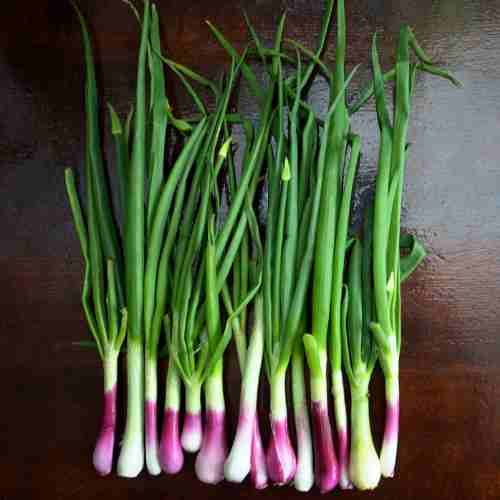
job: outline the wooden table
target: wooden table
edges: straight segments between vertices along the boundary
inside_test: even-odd
[[[383,481],[374,494],[342,493],[347,498],[414,499],[500,499],[500,128],[500,3],[496,0],[361,0],[348,2],[348,67],[362,63],[355,85],[360,86],[369,78],[369,48],[373,31],[378,29],[384,68],[391,64],[400,23],[409,23],[432,58],[446,65],[465,85],[460,91],[429,75],[419,77],[413,113],[402,225],[419,234],[429,251],[429,257],[404,288],[404,344],[401,362],[402,407],[400,452],[397,478]],[[89,462],[100,417],[101,374],[96,353],[74,347],[71,343],[88,337],[80,305],[82,261],[65,194],[62,169],[71,164],[81,169],[83,154],[83,66],[80,33],[72,8],[65,0],[26,0],[2,4],[2,28],[0,32],[0,223],[2,237],[0,247],[0,346],[3,386],[0,437],[2,444],[0,499],[182,498],[231,498],[257,495],[251,488],[228,484],[210,488],[196,481],[190,461],[180,476],[136,479],[98,478]],[[281,10],[288,8],[287,34],[313,48],[321,17],[322,0],[164,0],[159,3],[165,45],[171,57],[215,78],[228,61],[203,22],[209,18],[241,48],[248,39],[241,11],[244,7],[267,43],[271,40]],[[111,100],[121,114],[126,112],[133,97],[138,36],[137,24],[128,8],[117,0],[81,0],[81,6],[92,27],[97,53],[102,101]],[[362,205],[371,189],[376,161],[376,127],[371,105],[354,119],[354,128],[364,136],[357,205]],[[377,375],[372,388],[375,440],[379,444],[383,420],[382,380]],[[171,74],[167,84],[179,110],[187,109],[187,100]],[[300,498],[292,488],[268,489],[260,495],[270,498]],[[233,422],[237,404],[237,384],[232,383],[228,403]],[[242,92],[240,102],[243,110],[250,111],[252,105]],[[325,89],[317,88],[315,100],[321,105]],[[331,62],[334,53],[331,39],[325,58]]]

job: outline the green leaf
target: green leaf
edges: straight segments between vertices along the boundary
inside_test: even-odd
[[[253,94],[256,96],[263,107],[265,102],[265,97],[255,74],[247,63],[243,63],[241,71],[248,83]],[[205,21],[221,46],[227,51],[232,58],[239,58],[239,55],[235,48],[227,40],[215,27],[209,20]]]
[[[128,316],[127,309],[123,308],[121,311],[121,319],[120,328],[117,336],[115,340],[115,348],[119,351],[122,347],[127,334]]]
[[[111,104],[112,103],[108,103],[108,106],[110,114],[112,129],[112,134],[115,135],[121,135],[123,132],[123,128],[120,120],[118,115],[115,110]]]
[[[288,159],[289,158],[285,157],[284,165],[281,176],[282,181],[286,182],[290,181],[292,177],[291,174],[290,164]]]
[[[458,80],[450,73],[443,69],[437,67],[433,65],[421,63],[418,68],[427,73],[446,79],[456,87],[461,88],[463,87],[462,83]]]
[[[409,250],[409,254],[400,258],[400,281],[403,282],[411,275],[424,259],[427,254],[425,249],[422,244],[418,241],[416,237],[410,234],[408,234],[401,237],[400,242],[400,248],[402,249]]]
[[[90,297],[91,277],[90,262],[88,244],[88,235],[76,189],[74,175],[71,169],[67,168],[65,171],[65,178],[67,193],[71,208],[75,227],[79,238],[82,253],[85,265],[84,278],[82,292],[82,304],[87,322],[98,348],[99,353],[102,359],[104,355],[104,347],[106,340],[97,325],[96,318],[89,301]]]
[[[72,345],[79,347],[99,350],[99,348],[96,342],[92,340],[81,340],[83,341],[78,341],[72,342]]]
[[[312,71],[316,65],[320,68],[324,75],[327,79],[330,85],[332,84],[333,80],[333,73],[331,69],[315,54],[300,43],[292,39],[286,39],[286,41],[295,47],[302,52],[312,60],[311,66],[308,70],[308,72],[312,72]],[[301,86],[297,90],[299,93],[308,83],[307,74],[306,77],[300,85]]]
[[[112,259],[117,265],[117,286],[120,304],[124,303],[123,285],[122,281],[123,265],[118,229],[115,223],[109,191],[109,185],[106,172],[104,167],[101,146],[101,137],[98,117],[99,111],[96,79],[91,40],[85,20],[76,3],[72,0],[71,2],[79,19],[83,42],[86,74],[85,95],[86,137],[86,159],[89,167],[87,172],[90,177],[95,199],[96,222],[100,237],[103,252],[106,259]]]
[[[409,36],[409,38],[408,36],[410,46],[413,50],[418,59],[424,63],[428,64],[432,64],[432,60],[428,57],[422,48],[419,44],[413,32],[410,28],[408,28]]]
[[[347,323],[347,319],[349,306],[349,289],[347,285],[344,285],[343,288],[344,292],[341,307],[341,330],[342,352],[343,365],[347,375],[350,381],[353,382],[354,380],[354,376],[352,366],[350,351],[349,340],[348,335],[349,335]]]

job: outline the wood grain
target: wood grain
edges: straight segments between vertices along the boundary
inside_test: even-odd
[[[404,288],[404,344],[401,362],[402,430],[397,478],[384,481],[373,494],[342,493],[350,498],[411,499],[495,499],[500,497],[500,170],[500,3],[495,0],[363,0],[348,2],[348,67],[362,63],[355,85],[362,86],[369,76],[369,45],[373,30],[379,30],[383,66],[393,62],[394,45],[401,22],[410,23],[429,55],[444,64],[465,84],[461,91],[429,76],[419,77],[413,113],[403,215],[404,226],[420,235],[431,255]],[[0,251],[0,354],[4,386],[0,431],[2,444],[0,497],[8,499],[168,498],[179,500],[199,495],[208,498],[254,497],[255,492],[247,486],[204,486],[195,480],[191,461],[180,476],[128,480],[97,477],[89,462],[99,420],[101,379],[96,354],[71,346],[88,335],[80,306],[82,263],[64,191],[63,168],[71,164],[80,170],[83,156],[83,72],[82,49],[77,21],[67,0],[27,0],[3,5],[0,36],[0,225],[2,232]],[[210,19],[242,49],[248,40],[242,16],[243,7],[267,43],[271,40],[281,10],[288,8],[287,34],[313,48],[324,6],[320,0],[165,0],[158,1],[164,42],[171,57],[210,76],[217,76],[228,59],[211,37],[203,20]],[[103,102],[111,100],[120,113],[126,113],[133,98],[138,37],[137,24],[126,5],[116,0],[81,0],[81,6],[92,28],[97,52],[99,82]],[[375,169],[377,137],[372,105],[354,119],[354,127],[363,136],[363,156],[355,205],[361,206],[370,194]],[[383,418],[382,378],[375,377],[372,396],[376,442],[380,443]],[[233,422],[237,408],[237,369],[228,371],[228,408]],[[187,99],[170,74],[167,82],[178,109],[187,110]],[[292,488],[270,489],[260,494],[268,498],[300,498]],[[255,112],[254,105],[243,90],[238,101],[244,112]],[[327,98],[321,83],[314,89],[314,104],[321,107]],[[334,53],[332,36],[325,57],[331,63]]]

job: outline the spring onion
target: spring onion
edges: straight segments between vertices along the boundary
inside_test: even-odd
[[[82,303],[87,322],[103,364],[104,376],[104,407],[101,428],[93,456],[93,464],[99,474],[103,475],[111,473],[116,427],[116,393],[118,358],[127,331],[128,315],[127,311],[123,306],[123,289],[121,271],[121,253],[118,240],[119,232],[115,224],[109,197],[109,190],[103,165],[97,116],[98,106],[94,66],[90,38],[83,16],[75,3],[72,3],[80,22],[84,46],[86,74],[85,108],[86,114],[86,144],[85,167],[86,207],[87,214],[86,222],[79,202],[73,173],[69,168],[65,172],[66,188],[85,265],[85,270],[82,297]]]
[[[361,490],[372,489],[378,485],[380,478],[380,461],[374,446],[371,431],[369,411],[369,384],[372,373],[377,361],[377,347],[373,339],[369,326],[373,312],[372,295],[371,252],[371,219],[367,217],[363,244],[357,239],[352,248],[349,265],[348,278],[342,306],[342,339],[344,363],[346,373],[349,381],[351,397],[351,428],[350,477],[355,487]]]
[[[379,157],[374,206],[373,237],[373,278],[376,312],[376,320],[369,324],[376,341],[379,353],[379,361],[385,376],[386,408],[386,419],[383,443],[380,459],[382,476],[391,478],[394,474],[398,444],[399,422],[399,360],[401,345],[401,292],[400,288],[402,264],[400,254],[400,225],[401,203],[406,157],[411,95],[414,88],[416,74],[423,64],[435,74],[456,82],[446,72],[433,66],[418,44],[413,33],[407,26],[401,28],[396,58],[394,104],[394,114],[392,124],[385,100],[384,87],[384,78],[380,68],[375,36],[372,45],[372,63],[374,79],[373,83],[380,134]],[[421,62],[415,64],[410,62],[410,48]]]
[[[256,412],[259,376],[263,353],[262,299],[258,297],[255,302],[254,314],[255,314],[254,322],[246,356],[241,387],[240,408],[238,423],[235,437],[224,467],[225,478],[232,482],[242,482],[251,470],[252,445],[257,416]]]
[[[152,475],[158,475],[161,471],[158,444],[157,421],[157,349],[160,328],[152,329],[152,322],[151,287],[154,291],[154,285],[148,286],[155,278],[159,269],[155,269],[160,246],[158,242],[163,229],[157,221],[167,210],[159,205],[160,192],[163,179],[165,148],[165,142],[168,118],[164,108],[166,100],[164,75],[162,62],[156,54],[160,50],[159,29],[159,20],[154,4],[151,11],[150,46],[148,52],[149,65],[151,76],[151,107],[150,114],[152,123],[149,144],[149,188],[146,218],[147,248],[145,259],[144,309],[145,365],[144,379],[145,399],[145,435],[146,465],[148,472]],[[169,177],[170,184],[176,181],[172,171]]]
[[[141,472],[144,462],[144,353],[143,308],[145,251],[145,165],[146,161],[145,140],[145,97],[146,61],[150,22],[150,3],[146,0],[144,6],[138,68],[135,111],[134,118],[132,153],[128,175],[126,219],[124,233],[126,299],[129,315],[127,342],[127,410],[126,424],[118,464],[118,475],[125,477],[135,477]]]
[[[106,272],[107,291],[106,295],[107,311],[104,306],[103,284],[105,279],[102,263],[104,258],[98,231],[96,226],[95,195],[91,187],[91,172],[87,161],[86,173],[87,177],[87,219],[88,231],[86,226],[76,190],[74,175],[71,169],[66,169],[65,174],[67,192],[85,264],[85,271],[82,298],[82,302],[88,325],[94,337],[95,344],[102,361],[104,376],[104,407],[100,432],[96,444],[93,455],[93,464],[99,474],[106,475],[111,472],[116,428],[116,402],[118,358],[125,336],[127,328],[127,310],[122,308],[120,321],[117,300],[116,280],[113,260],[108,260]],[[93,304],[89,301],[92,291]]]
[[[343,96],[327,124],[328,135],[322,140],[328,144],[324,161],[326,162],[318,225],[318,239],[315,251],[312,308],[312,338],[309,338],[309,351],[315,350],[314,356],[308,356],[308,360],[318,359],[321,367],[316,376],[311,378],[311,387],[314,436],[317,461],[316,466],[316,482],[322,492],[333,490],[340,479],[341,487],[346,488],[349,484],[347,469],[347,423],[341,365],[340,333],[337,329],[338,321],[336,317],[332,318],[332,327],[330,357],[332,376],[332,390],[334,398],[339,451],[339,464],[336,458],[328,412],[327,371],[328,331],[331,311],[334,274],[334,254],[336,243],[338,208],[341,189],[341,181],[349,128],[349,121]],[[343,93],[346,43],[345,9],[343,0],[338,0],[337,5],[337,40],[335,70],[331,84],[331,102]]]
[[[309,491],[315,482],[321,493],[340,488],[374,489],[382,476],[392,477],[395,468],[399,433],[399,361],[401,345],[401,284],[425,257],[425,250],[413,235],[401,235],[401,210],[411,99],[419,71],[439,76],[457,85],[453,76],[433,64],[407,26],[401,29],[394,68],[383,74],[374,36],[371,53],[373,80],[348,109],[346,90],[355,71],[346,77],[346,22],[344,0],[337,0],[336,62],[333,72],[321,59],[334,10],[334,0],[328,0],[315,52],[284,36],[285,14],[281,18],[272,48],[266,48],[245,15],[252,43],[241,55],[211,23],[210,30],[232,59],[228,71],[215,83],[163,55],[160,40],[160,22],[156,6],[145,0],[142,16],[133,8],[141,27],[135,102],[125,122],[108,103],[115,154],[116,194],[110,188],[100,143],[98,96],[90,37],[82,14],[72,0],[82,31],[85,66],[85,204],[82,210],[72,169],[65,170],[66,189],[84,263],[82,306],[104,373],[104,409],[92,463],[100,475],[111,473],[116,435],[118,359],[127,338],[127,415],[117,471],[123,477],[137,477],[145,464],[150,475],[177,474],[184,466],[184,452],[195,453],[195,473],[202,482],[216,484],[223,480],[242,482],[249,474],[256,489],[293,482],[298,491]],[[380,136],[374,203],[367,212],[362,237],[348,237],[355,180],[361,153],[361,138],[350,129],[350,117],[374,95]],[[241,372],[239,416],[234,440],[228,452],[224,379],[225,351],[233,339]],[[380,458],[375,450],[370,423],[369,383],[378,362],[385,376],[386,422]],[[167,97],[165,67],[179,78],[197,112],[192,117],[179,117]],[[241,73],[260,107],[256,124],[229,107]],[[270,441],[264,448],[257,411],[262,366],[270,388]],[[307,101],[316,72],[325,77],[330,89],[329,110],[320,118]],[[158,437],[158,361],[164,357],[167,363],[162,429]],[[291,442],[287,405],[287,376],[290,368],[296,443]],[[240,168],[236,169],[233,126],[242,126],[245,142]],[[338,450],[337,456],[329,417],[328,368],[331,376]],[[254,205],[262,187],[267,195],[264,229],[260,227]],[[351,402],[349,441],[343,375],[348,379]],[[394,82],[393,117],[389,115],[384,85]],[[257,56],[267,77],[261,83],[248,62]],[[214,95],[209,107],[196,89],[199,84]],[[181,433],[181,402],[184,392],[185,410]],[[306,366],[309,373],[310,403],[308,399]]]
[[[289,192],[294,193],[293,183],[298,181],[293,165],[301,163],[295,158],[296,150],[292,145],[290,158],[291,162],[286,159],[280,173],[279,165],[274,165],[270,172],[271,181],[268,188],[270,198],[267,223],[268,229],[265,245],[265,257],[264,282],[266,346],[265,350],[267,372],[271,390],[271,427],[272,433],[267,455],[268,470],[272,481],[282,485],[294,478],[296,467],[296,459],[288,433],[285,386],[287,368],[291,358],[297,336],[302,333],[300,328],[313,262],[313,256],[317,234],[316,230],[319,216],[321,195],[326,162],[327,142],[329,131],[329,121],[343,97],[345,88],[352,74],[344,85],[341,92],[332,103],[327,116],[327,124],[320,139],[321,144],[315,181],[310,188],[307,202],[312,208],[303,211],[299,219],[292,221],[299,214],[293,209],[297,199],[294,195],[288,199],[288,182],[292,188]],[[293,233],[288,232],[286,246],[281,248],[285,222],[283,211],[287,216],[287,223],[291,223],[287,228],[307,227],[304,244],[292,237]],[[290,245],[296,245],[295,253],[290,253]],[[295,265],[290,265],[289,259],[296,259]],[[287,272],[280,273],[281,265]]]
[[[235,341],[242,378],[241,386],[239,416],[235,437],[224,466],[224,477],[230,482],[242,482],[250,472],[254,486],[258,489],[264,489],[267,485],[267,472],[257,413],[257,402],[259,382],[263,355],[263,321],[262,298],[259,294],[254,301],[254,316],[252,330],[248,343],[248,349],[245,336],[246,314],[245,309],[235,325],[233,336]],[[262,272],[262,247],[256,218],[251,204],[247,203],[247,214],[252,231],[247,231],[247,237],[243,239],[241,248],[233,270],[233,301],[237,303],[242,302],[247,293],[249,283],[253,281],[252,276],[259,276]],[[242,162],[242,172],[246,167],[253,144],[253,127],[248,123],[244,123],[246,139],[246,146]],[[232,164],[231,175],[231,190],[233,197],[236,190],[236,173]],[[257,255],[251,260],[252,246],[256,247]],[[252,235],[256,245],[249,245],[249,239]]]

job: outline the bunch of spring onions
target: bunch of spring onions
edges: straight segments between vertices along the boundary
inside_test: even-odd
[[[116,429],[118,360],[126,338],[127,382],[126,422],[117,465],[118,476],[136,477],[146,464],[149,475],[180,473],[184,464],[184,453],[196,453],[195,472],[200,481],[214,485],[224,479],[241,483],[249,474],[255,488],[292,483],[298,491],[309,491],[315,483],[323,494],[336,488],[374,489],[382,476],[391,477],[395,470],[399,422],[399,359],[401,347],[401,284],[425,257],[425,250],[412,235],[401,236],[400,220],[411,99],[419,70],[458,82],[431,62],[408,27],[401,28],[394,69],[382,74],[374,36],[371,55],[373,81],[350,109],[345,98],[355,70],[346,76],[346,22],[344,0],[328,0],[315,52],[284,36],[286,17],[281,18],[272,48],[266,48],[246,17],[252,41],[241,55],[213,24],[209,29],[231,58],[231,65],[216,83],[169,59],[162,50],[157,8],[146,0],[139,19],[140,41],[135,102],[125,122],[109,104],[111,129],[115,144],[114,169],[107,171],[100,143],[99,106],[91,42],[83,16],[74,4],[82,30],[86,72],[85,212],[80,205],[73,171],[65,170],[67,192],[85,264],[82,297],[83,310],[104,370],[104,413],[92,463],[102,476],[112,471]],[[379,156],[374,198],[367,211],[362,235],[349,235],[352,199],[363,139],[351,129],[350,118],[374,95],[380,135]],[[225,352],[233,339],[241,373],[239,416],[233,440],[228,444],[224,382]],[[368,384],[378,363],[386,381],[386,423],[380,457],[371,434]],[[197,111],[191,116],[179,119],[167,98],[165,68],[177,75]],[[244,80],[255,98],[260,113],[254,122],[230,108],[235,89]],[[257,410],[262,366],[269,386],[269,438],[265,447]],[[307,104],[315,78],[325,78],[330,90],[329,107],[320,115]],[[321,59],[333,16],[336,20],[335,66],[332,71]],[[158,429],[158,360],[167,360],[161,433]],[[286,389],[290,369],[294,419],[289,419]],[[394,81],[392,120],[386,102],[386,84]],[[329,386],[333,396],[336,440],[331,428]],[[344,374],[350,390],[350,422],[347,416]],[[252,59],[258,59],[266,77],[257,78]],[[210,105],[200,96],[199,86],[210,93]],[[237,156],[235,136],[244,137]]]

